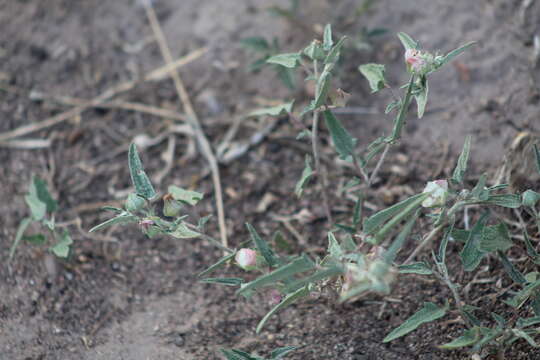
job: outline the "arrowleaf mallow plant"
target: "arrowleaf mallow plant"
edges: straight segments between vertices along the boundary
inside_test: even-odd
[[[64,229],[61,231],[55,221],[55,214],[58,209],[58,203],[52,196],[48,190],[46,182],[37,176],[33,176],[25,201],[29,208],[30,212],[30,216],[23,219],[20,223],[13,243],[9,253],[8,263],[10,263],[21,240],[27,243],[39,246],[48,245],[48,250],[57,257],[62,258],[68,257],[71,245],[73,241],[68,230],[64,225],[60,227]],[[34,230],[32,234],[28,234],[30,228]],[[35,229],[39,229],[36,233]]]
[[[358,67],[373,92],[389,89],[394,100],[386,107],[386,113],[396,112],[391,133],[360,147],[333,112],[336,107],[343,106],[348,94],[334,87],[332,81],[346,37],[334,42],[331,26],[326,25],[322,41],[316,39],[299,52],[273,55],[266,59],[268,63],[280,65],[290,69],[302,69],[315,85],[314,99],[298,114],[293,113],[293,101],[257,113],[277,116],[285,112],[297,123],[310,116],[311,127],[305,126],[299,137],[311,140],[311,155],[306,156],[305,167],[294,191],[299,198],[315,177],[321,186],[326,216],[331,228],[327,235],[328,247],[323,257],[313,257],[306,254],[280,255],[250,224],[246,224],[251,240],[239,245],[239,250],[225,248],[217,241],[212,242],[225,251],[225,256],[198,275],[204,282],[238,287],[236,294],[249,298],[258,293],[265,296],[272,307],[256,326],[259,333],[271,317],[284,308],[313,294],[337,294],[338,302],[353,301],[368,294],[390,295],[396,279],[407,274],[433,277],[449,290],[451,298],[426,303],[381,341],[390,342],[406,335],[425,323],[440,319],[449,314],[458,314],[464,326],[463,334],[440,347],[444,349],[468,348],[479,356],[485,356],[490,349],[496,349],[501,359],[508,345],[521,339],[536,347],[535,336],[540,330],[540,276],[536,271],[521,272],[507,253],[511,247],[517,247],[505,222],[492,215],[499,209],[524,210],[540,231],[538,204],[540,195],[531,188],[521,194],[503,192],[509,188],[506,184],[488,185],[487,175],[483,174],[472,188],[467,186],[465,179],[471,148],[471,137],[467,137],[451,177],[446,179],[426,179],[427,184],[423,191],[366,217],[364,201],[390,147],[400,141],[411,103],[416,101],[416,114],[419,119],[424,115],[429,93],[428,81],[432,75],[475,43],[468,43],[444,55],[424,51],[415,40],[405,33],[399,33],[398,37],[404,48],[404,67],[409,77],[400,97],[386,79],[384,64],[365,64]],[[129,165],[136,192],[128,197],[125,209],[112,209],[116,216],[91,230],[118,223],[138,222],[143,232],[150,236],[161,234],[182,238],[203,236],[200,227],[187,223],[180,210],[183,205],[194,205],[203,195],[175,187],[169,187],[169,193],[163,197],[166,208],[163,212],[177,218],[172,222],[157,216],[151,205],[156,194],[143,169],[133,144],[129,153]],[[503,300],[497,305],[509,309],[502,314],[485,314],[483,309],[468,303],[463,289],[474,285],[457,283],[456,277],[447,266],[447,249],[450,243],[462,249],[452,262],[459,262],[464,272],[474,273],[485,258],[498,259],[513,285],[493,298]],[[353,170],[355,176],[348,183],[361,186],[348,223],[334,222],[326,172],[321,163],[319,149],[319,122],[321,114],[338,157]],[[540,257],[524,225],[522,237],[529,263],[540,264]],[[232,262],[248,273],[246,277],[208,277]],[[420,216],[427,222],[427,232],[413,237],[421,239],[407,247]],[[460,215],[468,216],[468,209],[474,209],[479,216],[474,225],[461,228]],[[416,261],[420,252],[428,247],[432,249],[431,261]],[[534,155],[540,173],[540,153],[535,145]],[[411,248],[411,253],[400,255],[398,262],[398,253]],[[278,243],[279,233],[275,233],[273,243]]]

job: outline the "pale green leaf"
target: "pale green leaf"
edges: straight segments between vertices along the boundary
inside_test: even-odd
[[[385,66],[380,64],[370,63],[369,64],[359,65],[359,70],[368,81],[373,94],[378,91],[379,91],[385,88],[386,84],[385,75]],[[398,104],[394,103],[396,105]]]
[[[189,205],[196,205],[199,201],[203,199],[204,195],[201,193],[195,191],[187,190],[181,188],[173,185],[168,187],[168,191],[172,196],[176,200],[185,203]]]
[[[417,263],[413,263],[405,265],[400,265],[398,268],[399,273],[406,274],[412,273],[413,274],[425,275],[429,275],[433,273],[433,272],[427,264],[428,263],[422,262],[415,262]]]
[[[294,104],[294,100],[292,100],[292,101],[271,107],[267,108],[259,109],[253,111],[248,114],[249,117],[261,116],[265,115],[272,116],[279,116],[283,114],[287,114],[292,112],[293,104]]]
[[[19,224],[14,241],[9,251],[8,264],[10,263],[21,240],[27,228],[32,221],[32,219],[30,218],[24,218]]]
[[[325,110],[323,114],[326,124],[329,130],[335,147],[341,159],[346,159],[353,154],[356,143],[356,139],[353,138],[343,126],[340,121],[336,118],[330,110]]]
[[[414,40],[407,34],[403,32],[399,32],[397,35],[399,39],[403,45],[405,49],[418,49],[418,43]]]
[[[260,253],[264,258],[267,264],[272,267],[278,264],[277,258],[274,253],[271,249],[266,241],[262,239],[252,225],[246,222],[246,226],[250,234],[251,239],[256,246]]]
[[[70,236],[69,231],[65,230],[60,239],[56,244],[49,249],[52,253],[54,253],[57,257],[66,258],[69,254],[70,246],[73,242],[72,238]]]
[[[480,338],[479,328],[475,327],[465,331],[461,336],[455,339],[450,342],[443,345],[438,346],[439,348],[444,349],[456,349],[469,346],[475,344]]]
[[[136,222],[138,219],[137,217],[130,214],[126,212],[123,212],[117,216],[106,221],[100,224],[95,226],[88,231],[90,232],[94,232],[113,225],[118,224],[123,224]]]
[[[240,285],[245,281],[241,278],[204,278],[206,279],[201,279],[200,282],[216,284],[231,286],[238,286]]]
[[[406,320],[398,327],[391,332],[385,337],[383,341],[384,343],[389,342],[395,339],[405,335],[413,331],[423,324],[429,322],[436,320],[444,316],[448,308],[448,305],[442,308],[440,308],[436,305],[430,302],[425,302],[422,309],[417,312],[410,317]]]
[[[150,199],[154,197],[156,193],[147,175],[144,171],[143,166],[138,153],[135,143],[132,143],[129,148],[128,158],[128,162],[130,171],[131,178],[137,194],[147,199]]]
[[[175,230],[169,233],[168,234],[176,238],[185,239],[192,238],[196,238],[201,236],[201,234],[188,228],[184,223],[180,223],[176,228]]]
[[[499,223],[498,225],[484,226],[482,233],[481,238],[478,245],[478,249],[485,252],[505,251],[513,245],[512,241],[509,234],[508,229],[504,223]]]
[[[298,65],[300,58],[300,54],[298,53],[283,53],[285,54],[280,54],[272,56],[265,61],[269,63],[280,65],[289,68],[294,68]]]
[[[466,171],[469,157],[471,142],[471,137],[470,135],[466,137],[461,154],[459,156],[457,165],[454,171],[452,179],[458,183],[462,184],[464,176]]]
[[[304,187],[306,186],[313,174],[313,170],[310,163],[310,159],[309,156],[306,156],[305,163],[305,167],[302,173],[300,180],[296,183],[295,190],[295,194],[299,197],[301,197],[303,193]]]

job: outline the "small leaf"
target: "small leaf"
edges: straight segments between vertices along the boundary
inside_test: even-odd
[[[425,199],[425,194],[421,193],[408,198],[400,202],[378,212],[374,214],[368,218],[364,220],[363,225],[363,232],[366,234],[371,234],[373,233],[388,220],[396,215],[401,212],[410,205],[419,201]]]
[[[46,213],[47,205],[44,203],[38,198],[36,193],[31,191],[31,192],[25,196],[25,200],[30,209],[33,221],[34,220],[39,221],[43,219]]]
[[[397,255],[403,246],[405,242],[408,238],[411,231],[419,215],[419,211],[417,211],[407,222],[394,241],[388,249],[383,256],[384,261],[388,264],[392,264],[394,261]]]
[[[516,323],[516,326],[519,328],[523,328],[535,325],[540,323],[540,316],[534,316],[536,317],[526,318],[519,318]]]
[[[226,357],[227,360],[257,360],[259,359],[253,357],[248,353],[239,350],[231,349],[233,350],[221,349],[222,354]]]
[[[356,139],[353,138],[342,125],[340,121],[336,118],[330,110],[325,110],[323,113],[326,125],[329,130],[335,147],[341,159],[345,159],[353,154],[356,143]]]
[[[460,253],[460,255],[465,271],[471,271],[475,269],[479,264],[485,254],[485,252],[479,249],[479,244],[482,234],[484,226],[488,216],[488,212],[485,212],[478,221],[470,232],[467,241],[465,245]]]
[[[240,44],[247,48],[249,48],[255,51],[262,52],[266,52],[270,50],[270,46],[267,41],[267,40],[261,37],[249,37],[240,40]]]
[[[410,36],[403,32],[399,32],[397,35],[399,39],[403,45],[405,49],[418,49],[418,43],[411,38]]]
[[[46,243],[46,239],[45,235],[41,234],[36,234],[26,236],[28,235],[23,236],[23,240],[34,245],[42,245]]]
[[[20,223],[17,229],[16,235],[13,243],[9,251],[8,264],[10,263],[21,240],[27,228],[32,221],[32,219],[30,218],[24,218]]]
[[[139,219],[138,218],[126,212],[123,212],[117,216],[106,221],[100,224],[95,226],[89,230],[90,233],[117,224],[123,224],[135,222]]]
[[[347,38],[348,37],[344,36],[334,45],[328,54],[325,60],[325,64],[334,64],[339,60],[340,54],[341,49],[344,44],[344,43]]]
[[[316,91],[316,95],[313,104],[313,108],[316,109],[326,104],[330,87],[332,77],[332,73],[333,65],[326,65],[317,81]]]
[[[287,347],[282,347],[274,349],[271,353],[270,356],[271,356],[271,360],[283,358],[282,357],[285,355],[297,349],[297,347],[293,346],[285,346]]]
[[[373,94],[378,91],[379,91],[385,88],[386,84],[385,75],[385,66],[380,64],[370,63],[369,64],[359,65],[359,70],[368,81]]]
[[[422,81],[422,85],[414,95],[415,99],[417,103],[417,110],[418,118],[420,119],[424,116],[425,108],[427,103],[429,87],[428,86],[427,78],[424,78],[424,81]]]
[[[406,274],[413,273],[411,274],[427,275],[431,275],[433,272],[425,262],[415,262],[417,263],[413,263],[405,265],[400,265],[398,268],[399,273]]]
[[[537,144],[535,144],[533,145],[535,158],[536,166],[538,172],[540,175],[540,151]]]
[[[206,279],[202,279],[199,281],[206,283],[218,284],[230,286],[239,286],[245,281],[241,278],[204,278]]]
[[[518,337],[525,339],[531,346],[536,348],[540,346],[535,342],[535,341],[526,331],[518,329],[512,329],[512,332]]]
[[[49,249],[52,252],[58,257],[65,258],[69,255],[70,246],[73,242],[72,238],[70,236],[69,231],[65,230],[57,244],[56,244]]]
[[[481,238],[478,244],[478,249],[485,252],[494,252],[499,250],[504,252],[513,245],[513,243],[509,236],[508,229],[504,223],[499,223],[498,225],[486,226],[483,229],[482,233]]]
[[[523,205],[529,207],[535,207],[537,203],[540,199],[540,193],[538,193],[530,189],[528,189],[521,196]]]
[[[172,196],[174,200],[180,201],[187,204],[192,206],[197,204],[201,200],[203,199],[203,194],[195,191],[187,190],[181,188],[173,185],[168,187],[168,191]]]
[[[476,42],[472,41],[473,42],[469,42],[462,46],[450,52],[445,56],[444,57],[440,65],[441,66],[451,61],[451,60],[459,55],[470,47],[476,44]]]
[[[269,311],[259,323],[256,329],[257,335],[261,331],[265,324],[271,316],[280,310],[288,306],[296,301],[301,298],[309,295],[309,291],[307,287],[304,287],[291,294],[287,295],[282,301]]]
[[[46,211],[50,213],[57,211],[57,201],[53,199],[47,188],[46,182],[37,176],[33,176],[33,184],[34,190],[30,190],[31,193],[35,192],[40,201],[46,204]]]
[[[192,230],[185,225],[185,223],[180,223],[176,228],[174,231],[167,233],[173,237],[183,239],[196,238],[201,236],[201,234],[197,232]]]
[[[397,100],[390,103],[389,103],[385,109],[385,114],[389,114],[391,111],[400,106],[401,106],[401,101]]]
[[[338,261],[341,259],[344,254],[344,253],[334,235],[332,232],[328,232],[328,247],[327,252]]]
[[[480,335],[479,330],[476,326],[472,328],[467,330],[459,337],[446,344],[438,346],[439,348],[444,349],[455,349],[464,347],[472,345],[476,343],[480,339]]]
[[[253,117],[266,115],[275,117],[279,116],[283,114],[288,114],[292,112],[293,104],[294,104],[294,100],[292,100],[292,101],[275,106],[272,107],[255,110],[249,113],[247,117]]]
[[[325,53],[323,49],[323,47],[319,41],[315,40],[313,40],[310,45],[307,46],[302,52],[312,60],[323,60],[325,57]]]
[[[482,204],[491,205],[495,205],[508,208],[519,208],[521,205],[521,200],[519,195],[515,194],[498,194],[496,195],[490,195],[486,201],[481,202]]]
[[[272,56],[266,60],[266,62],[283,66],[287,68],[294,68],[299,65],[298,64],[300,59],[300,54],[298,53],[283,53],[285,54],[280,54]]]
[[[150,199],[154,197],[156,193],[147,175],[144,171],[135,143],[132,143],[130,146],[128,156],[128,161],[132,182],[135,188],[137,194],[147,199]]]
[[[498,251],[498,254],[500,258],[504,268],[507,273],[515,283],[524,285],[528,282],[527,281],[520,271],[513,265],[507,257],[502,251]]]
[[[236,251],[233,252],[223,257],[218,261],[214,264],[209,267],[205,270],[197,275],[198,277],[202,277],[207,275],[211,273],[219,268],[223,266],[229,261],[235,257],[236,253]]]
[[[399,327],[395,329],[386,336],[383,341],[384,343],[389,342],[395,339],[405,335],[413,331],[417,328],[424,323],[430,322],[438,319],[444,316],[448,308],[448,305],[442,308],[440,308],[436,305],[430,302],[425,302],[423,308],[414,314],[402,323]]]
[[[295,194],[299,197],[301,197],[303,193],[304,187],[306,186],[313,174],[313,170],[311,167],[310,161],[310,157],[306,155],[305,163],[305,167],[303,171],[300,179],[297,183],[295,187]]]
[[[245,224],[250,234],[251,239],[256,246],[259,251],[264,258],[267,264],[272,267],[277,266],[278,262],[274,253],[271,249],[266,241],[262,239],[253,227],[248,223]]]
[[[295,259],[290,263],[279,268],[248,283],[243,285],[242,288],[237,291],[237,294],[242,294],[269,284],[272,284],[299,273],[307,271],[313,269],[315,265],[306,255],[302,255],[302,256]]]
[[[464,175],[466,171],[470,151],[471,141],[471,137],[470,135],[466,137],[463,147],[463,149],[458,159],[457,165],[454,171],[452,179],[456,182],[460,184],[463,182]]]
[[[324,29],[323,38],[323,47],[325,51],[330,51],[333,45],[332,33],[331,24],[327,24]]]

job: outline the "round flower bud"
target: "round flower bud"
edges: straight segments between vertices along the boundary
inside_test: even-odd
[[[179,215],[182,208],[182,204],[178,201],[173,198],[171,194],[167,193],[163,198],[164,203],[163,210],[163,214],[168,217],[174,217]]]
[[[448,193],[448,182],[445,180],[437,180],[428,182],[422,193],[430,193],[430,195],[422,202],[422,206],[427,208],[444,206]]]
[[[254,250],[246,248],[242,248],[237,252],[235,256],[235,260],[240,267],[245,270],[248,271],[256,269],[257,265],[257,254]]]
[[[126,210],[132,212],[140,210],[145,204],[145,200],[141,197],[138,195],[134,193],[130,193],[125,203]]]

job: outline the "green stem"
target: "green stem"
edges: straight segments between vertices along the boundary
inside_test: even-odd
[[[393,131],[390,142],[394,142],[400,139],[402,130],[407,112],[412,99],[412,89],[414,85],[415,76],[412,75],[409,82],[406,93],[404,101],[401,105],[400,110],[396,118]]]

